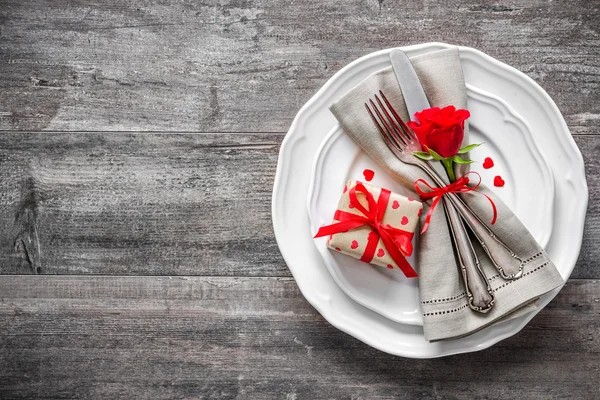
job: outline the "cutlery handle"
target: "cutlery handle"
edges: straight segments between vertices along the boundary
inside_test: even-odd
[[[487,313],[492,309],[494,302],[494,296],[486,276],[481,268],[480,264],[462,220],[453,205],[448,199],[444,198],[444,204],[454,243],[457,253],[458,262],[467,295],[468,305],[472,310],[482,313]]]
[[[503,279],[508,280],[518,279],[522,276],[524,263],[523,259],[516,254],[488,228],[485,224],[464,202],[456,193],[448,193],[448,197],[452,204],[473,232],[479,243],[481,244],[493,265]],[[434,181],[439,187],[443,187],[447,184],[430,165],[424,162],[418,164]]]
[[[512,280],[520,278],[523,272],[523,260],[517,255],[489,229],[469,207],[464,202],[457,194],[451,193],[449,199],[471,229],[502,278],[506,280]]]

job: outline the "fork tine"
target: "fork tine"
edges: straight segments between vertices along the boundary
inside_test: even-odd
[[[372,120],[378,129],[387,146],[393,151],[395,152],[395,145],[391,140],[386,130],[382,127],[380,123],[371,110],[371,109],[367,103],[364,104]]]
[[[390,133],[394,138],[398,142],[400,142],[406,145],[410,142],[403,136],[399,126],[395,123],[393,118],[389,114],[386,108],[381,101],[378,95],[374,95],[376,100],[379,105],[379,107],[385,116],[390,127],[391,132]]]
[[[384,141],[390,150],[396,155],[398,150],[395,146],[395,145],[391,140],[386,131],[380,124],[379,122],[371,110],[371,109],[367,103],[364,104],[372,120],[378,129]]]
[[[393,115],[396,121],[399,125],[401,129],[403,134],[404,134],[408,141],[418,141],[418,139],[413,131],[406,124],[398,114],[393,107],[383,92],[380,90],[379,92],[390,111]]]
[[[387,136],[387,135],[383,128],[379,123],[375,116],[373,114],[368,104],[366,102],[364,105],[373,121],[384,138],[388,137]]]
[[[397,136],[386,120],[383,116],[378,108],[371,98],[370,103],[378,118],[380,123],[385,127],[384,132],[385,130],[384,136],[389,140],[388,147],[390,143],[395,147],[402,149],[402,148],[406,147],[406,142],[404,141],[399,142]]]
[[[377,116],[379,121],[385,128],[387,134],[389,135],[391,132],[391,128],[388,123],[382,115],[376,104],[374,103],[372,99],[369,99],[372,108]]]

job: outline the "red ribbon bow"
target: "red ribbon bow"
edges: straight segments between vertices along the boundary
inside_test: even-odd
[[[388,204],[391,192],[383,188],[376,203],[373,196],[362,183],[359,182],[349,190],[350,205],[360,211],[364,216],[339,210],[335,214],[334,219],[341,222],[321,227],[314,238],[345,232],[366,225],[370,226],[373,230],[369,233],[366,248],[360,260],[368,263],[372,261],[380,238],[394,261],[406,276],[410,278],[418,276],[416,272],[404,257],[412,254],[412,242],[413,233],[396,228],[388,224],[383,225],[382,220]],[[365,193],[368,205],[367,209],[358,201],[356,192]]]
[[[471,171],[462,176],[454,182],[442,188],[435,188],[431,186],[423,179],[419,179],[414,182],[414,186],[416,191],[420,196],[423,201],[433,198],[435,199],[432,203],[426,216],[425,224],[423,226],[421,233],[422,235],[427,229],[434,209],[445,194],[450,193],[462,193],[472,191],[476,192],[486,197],[489,201],[493,210],[493,217],[491,222],[491,226],[495,224],[497,216],[496,206],[493,200],[487,195],[477,190],[481,183],[481,177],[477,172]],[[467,186],[469,182],[468,174],[475,174],[479,177],[479,181],[475,186],[471,187]],[[423,192],[418,184],[422,184],[428,188],[431,192]]]

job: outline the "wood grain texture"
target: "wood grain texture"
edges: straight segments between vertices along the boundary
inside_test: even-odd
[[[233,276],[290,276],[277,247],[273,234],[270,209],[277,154],[283,135],[265,134],[172,134],[90,133],[3,133],[0,137],[0,271],[5,274],[28,274],[184,275]],[[600,278],[600,249],[596,244],[600,239],[600,210],[593,200],[589,206],[583,247],[573,278]],[[576,140],[585,157],[591,197],[600,191],[600,168],[597,157],[600,147],[600,135],[579,135]]]
[[[600,6],[597,1],[524,0],[520,2],[343,0],[280,3],[263,0],[129,0],[100,2],[89,0],[4,0],[0,2],[0,275],[0,383],[0,399],[61,398],[192,399],[415,399],[533,398],[595,399],[599,398],[600,361],[600,208],[594,199],[600,195],[600,90]],[[550,94],[562,112],[585,158],[590,200],[583,244],[574,277],[559,294],[522,332],[484,351],[434,360],[409,360],[386,355],[333,328],[304,300],[277,249],[271,225],[270,205],[278,148],[297,110],[338,70],[360,56],[383,48],[435,41],[475,47],[531,76]]]
[[[411,399],[536,398],[593,399],[598,393],[600,338],[600,281],[586,280],[570,281],[554,301],[517,335],[481,352],[430,360],[411,360],[388,355],[371,348],[331,326],[305,301],[292,278],[106,277],[59,277],[7,276],[0,279],[0,319],[0,398],[99,398],[174,399],[189,398],[212,399]]]
[[[0,12],[1,33],[0,40],[0,129],[16,130],[123,131],[283,132],[287,130],[296,112],[333,73],[360,56],[384,48],[434,41],[439,41],[475,47],[524,72],[541,84],[555,100],[574,133],[597,134],[600,114],[600,8],[595,0],[555,1],[527,0],[514,3],[448,0],[440,3],[426,1],[338,0],[327,2],[309,0],[282,5],[277,2],[228,0],[184,1],[120,1],[60,0],[34,1],[4,0]]]
[[[226,275],[230,276],[289,275],[273,236],[270,207],[276,161],[281,135],[180,135],[148,135],[97,133],[75,134],[11,134],[0,134],[0,244],[0,270],[4,273],[165,275]]]
[[[579,147],[583,155],[586,172],[586,177],[589,193],[589,199],[588,208],[586,216],[582,246],[579,258],[572,276],[574,278],[595,278],[600,277],[600,246],[597,244],[600,243],[600,224],[600,204],[597,200],[600,196],[600,141],[597,136],[585,136],[574,136],[575,142]]]

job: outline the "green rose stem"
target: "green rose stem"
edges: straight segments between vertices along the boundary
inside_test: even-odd
[[[445,168],[449,179],[451,183],[456,181],[454,170],[454,164],[452,158],[445,158],[441,160],[441,161]]]

